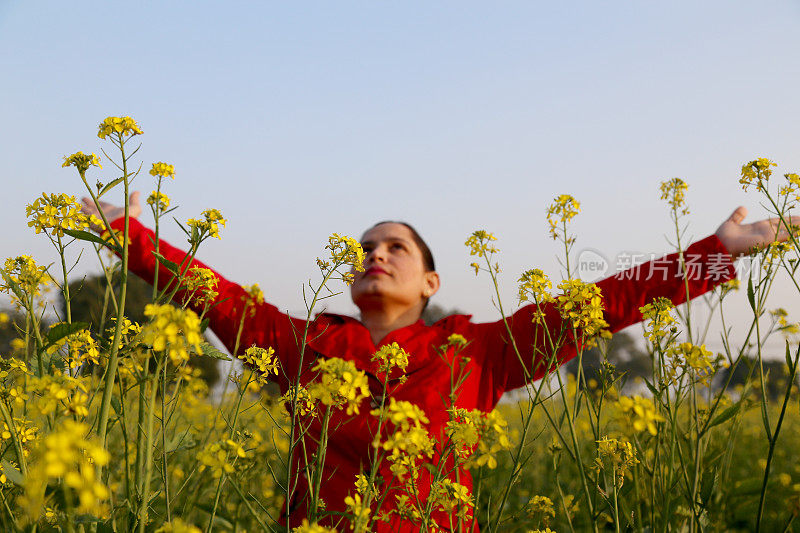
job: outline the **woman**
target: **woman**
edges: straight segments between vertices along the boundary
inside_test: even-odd
[[[305,359],[300,369],[296,333],[306,326],[304,321],[289,317],[267,302],[246,315],[239,346],[273,347],[287,376],[300,376],[304,383],[314,376],[310,369],[316,358],[338,357],[351,361],[370,376],[369,384],[374,401],[382,392],[377,363],[370,358],[380,347],[396,342],[410,354],[405,380],[390,380],[387,393],[392,399],[409,401],[421,407],[429,419],[428,430],[431,435],[441,435],[448,420],[451,369],[456,357],[452,348],[443,355],[436,348],[447,344],[451,334],[459,334],[469,342],[458,355],[465,366],[466,379],[457,391],[456,407],[491,412],[503,394],[541,377],[545,370],[535,348],[544,348],[543,328],[555,333],[561,329],[561,318],[553,306],[546,307],[544,325],[533,322],[536,306],[524,306],[507,320],[527,366],[523,367],[510,341],[503,321],[475,325],[467,315],[450,316],[428,327],[419,319],[429,298],[439,290],[440,281],[427,246],[409,225],[384,221],[367,230],[361,240],[366,255],[363,272],[356,272],[350,296],[361,312],[360,320],[335,314],[321,313],[310,326]],[[651,262],[637,267],[628,275],[608,278],[597,283],[603,296],[604,317],[612,333],[641,320],[639,308],[657,297],[667,297],[676,305],[686,301],[687,290],[693,298],[734,277],[733,260],[755,247],[763,247],[775,239],[777,224],[773,219],[746,225],[740,224],[748,212],[740,206],[719,228],[716,233],[690,246],[685,253],[698,255],[700,268],[685,282],[675,253],[658,262],[659,276],[650,276]],[[330,427],[339,428],[329,436],[326,464],[320,495],[330,512],[345,512],[344,498],[352,493],[356,475],[369,470],[376,422],[365,402],[357,415],[337,414]],[[230,351],[234,349],[244,306],[245,289],[219,276],[217,304],[206,314],[213,330]],[[136,192],[131,197],[129,269],[151,283],[154,277],[153,233],[135,220],[141,211]],[[289,525],[297,526],[306,515],[307,485],[301,476],[289,506]],[[393,514],[389,523],[377,522],[377,531],[416,531],[419,527]],[[101,204],[114,229],[123,229],[122,208]],[[179,264],[186,254],[161,241],[159,251],[166,258]],[[559,365],[575,355],[575,343],[564,345],[556,355]],[[430,473],[422,468],[417,486],[423,499],[430,485]],[[317,422],[310,427],[310,455],[321,428]],[[169,282],[173,274],[161,266],[158,279],[161,286]],[[434,512],[432,516],[442,527],[450,522],[447,514]],[[386,463],[379,468],[384,480],[393,479]],[[468,472],[460,472],[460,483],[472,488]],[[277,379],[283,393],[290,382],[282,375]],[[95,206],[84,199],[85,212],[97,214]],[[778,239],[785,240],[789,235],[783,230]]]

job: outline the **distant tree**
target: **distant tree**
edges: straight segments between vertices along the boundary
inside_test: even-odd
[[[423,312],[421,318],[426,325],[430,325],[448,316],[459,314],[463,314],[461,311],[455,308],[447,309],[438,304],[430,304]]]
[[[602,361],[607,361],[615,366],[617,375],[624,375],[623,381],[627,384],[637,377],[645,377],[652,374],[652,363],[648,354],[637,345],[634,337],[627,332],[616,332],[610,340],[605,358],[599,347],[594,347],[584,352],[582,358],[582,363],[586,380],[592,378],[599,381],[601,375]],[[563,366],[567,374],[577,375],[578,365],[578,358],[576,357]]]
[[[105,296],[107,281],[103,275],[95,275],[70,283],[71,311],[73,321],[89,323],[92,331],[98,334],[104,311],[107,317],[114,316],[113,304],[110,298],[106,303]],[[125,316],[131,320],[141,324],[147,321],[144,312],[145,306],[152,301],[152,286],[137,276],[129,274],[126,295]],[[201,370],[203,379],[207,382],[210,387],[219,381],[220,375],[217,360],[209,357],[199,356],[193,356],[189,362],[192,366]],[[66,315],[66,306],[62,295],[58,301],[59,312],[62,317]],[[112,280],[114,293],[118,295],[119,287],[119,276],[114,276]]]
[[[732,391],[738,386],[745,384],[749,374],[752,379],[758,380],[759,372],[757,358],[742,357],[738,365],[723,369],[718,372],[714,380],[714,386],[719,389],[726,384],[730,378],[727,390]],[[789,374],[783,359],[771,359],[763,360],[763,366],[767,395],[770,400],[775,401],[784,396],[788,382]]]

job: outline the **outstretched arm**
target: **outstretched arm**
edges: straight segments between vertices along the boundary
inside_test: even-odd
[[[741,224],[748,211],[743,207],[739,207],[721,224],[716,233],[689,246],[684,252],[684,268],[681,267],[679,254],[674,253],[609,277],[598,282],[603,297],[604,317],[613,332],[641,321],[640,307],[658,297],[668,297],[676,306],[698,296],[735,277],[734,260],[755,249],[761,249],[774,242],[787,241],[790,233],[784,228],[779,229],[780,219],[768,219],[750,224]],[[530,368],[522,368],[509,340],[503,322],[474,325],[474,333],[481,346],[475,353],[486,357],[485,366],[494,373],[495,390],[499,393],[523,386],[528,382],[542,377],[546,365],[542,364],[542,353],[547,353],[545,339],[557,337],[562,328],[562,320],[554,305],[548,304],[544,308],[545,316],[543,323],[532,322],[536,308],[532,305],[525,306],[509,318],[515,340],[525,359],[532,362]],[[575,343],[566,343],[556,355],[560,365],[576,355]],[[800,225],[800,217],[792,217],[789,224]]]
[[[279,311],[275,306],[265,303],[245,305],[252,298],[243,287],[228,280],[210,268],[217,280],[216,295],[206,315],[211,328],[230,352],[234,351],[243,315],[246,311],[239,345],[241,350],[252,345],[274,348],[287,375],[294,375],[297,369],[292,367],[298,349],[293,331],[302,330],[304,323]],[[155,249],[155,235],[135,218],[142,212],[138,200],[138,192],[133,192],[129,204],[130,221],[129,242],[129,270],[149,283],[154,283],[156,266],[159,268],[158,281],[159,289],[174,285],[176,275],[157,261],[153,253]],[[209,268],[196,258],[186,265],[187,253],[160,239],[158,252],[168,260],[179,265],[183,264],[186,271],[193,267]],[[118,230],[124,226],[124,209],[104,202],[101,206],[113,229]],[[94,203],[84,198],[84,211],[88,214],[98,214]],[[180,289],[173,298],[179,303],[190,295]],[[205,305],[190,301],[190,307],[198,313],[203,311]]]

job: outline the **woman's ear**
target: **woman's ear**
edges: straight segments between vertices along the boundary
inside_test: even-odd
[[[440,286],[440,279],[438,273],[434,271],[430,271],[425,273],[423,292],[423,296],[426,298],[429,298],[435,294],[439,290]]]

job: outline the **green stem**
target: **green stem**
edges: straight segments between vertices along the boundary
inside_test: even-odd
[[[122,135],[119,134],[119,147],[122,155],[124,196],[124,230],[122,248],[122,264],[120,274],[120,293],[117,305],[118,312],[113,340],[104,378],[104,386],[99,415],[98,430],[101,447],[107,448],[107,429],[114,384],[117,372],[118,363],[119,345],[121,337],[127,289],[128,258],[130,213],[129,196],[129,179]],[[100,474],[103,468],[99,468]]]

